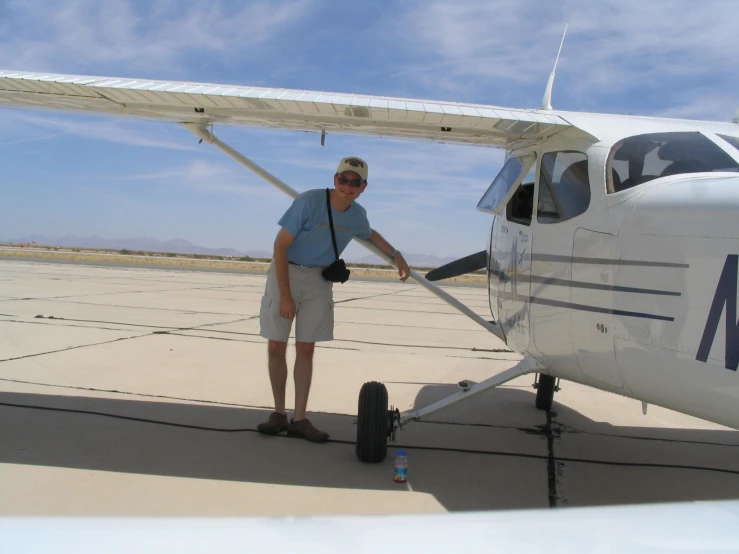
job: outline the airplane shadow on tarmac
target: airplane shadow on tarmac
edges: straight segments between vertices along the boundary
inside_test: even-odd
[[[308,413],[313,423],[331,433],[332,441],[321,445],[288,437],[266,437],[256,432],[256,425],[267,417],[267,410],[249,407],[0,392],[0,462],[163,476],[333,488],[399,490],[391,478],[396,447],[408,448],[410,482],[414,491],[432,494],[448,511],[510,509],[739,498],[739,436],[738,432],[624,427],[593,421],[556,402],[550,416],[535,409],[532,389],[502,388],[487,392],[430,416],[427,422],[414,422],[400,430],[381,464],[362,464],[355,456],[356,417],[318,412]],[[451,385],[426,385],[419,392],[413,408],[422,407],[459,390]]]

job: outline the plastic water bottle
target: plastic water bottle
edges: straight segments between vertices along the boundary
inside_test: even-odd
[[[394,467],[394,481],[397,483],[405,483],[407,480],[407,474],[408,462],[405,450],[399,450],[396,457]]]

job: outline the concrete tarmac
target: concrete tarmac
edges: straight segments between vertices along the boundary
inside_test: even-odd
[[[16,259],[0,261],[0,515],[251,516],[419,513],[645,503],[739,498],[739,432],[654,406],[643,416],[640,402],[564,381],[549,415],[534,408],[533,376],[524,377],[400,429],[384,463],[369,465],[358,462],[354,450],[358,393],[364,381],[379,380],[387,385],[391,404],[402,410],[422,407],[457,391],[459,380],[478,382],[515,364],[520,358],[496,338],[412,281],[354,279],[336,286],[336,341],[317,345],[308,418],[332,435],[329,444],[315,444],[295,438],[261,436],[255,426],[270,413],[272,398],[267,372],[266,341],[259,336],[259,306],[265,283],[265,274],[42,262]],[[457,285],[447,290],[489,320],[486,287]],[[408,449],[409,483],[400,486],[392,481],[394,455],[399,446]],[[292,370],[288,382],[288,409],[293,407]],[[288,361],[290,368],[295,356],[291,346]]]

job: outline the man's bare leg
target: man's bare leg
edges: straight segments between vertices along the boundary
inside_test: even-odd
[[[268,364],[270,380],[275,404],[275,411],[284,414],[286,413],[285,406],[287,371],[286,355],[287,343],[269,340],[268,345]]]
[[[295,391],[295,408],[294,421],[299,421],[306,418],[307,404],[312,379],[313,357],[315,343],[300,342],[296,342],[296,357],[294,373]]]

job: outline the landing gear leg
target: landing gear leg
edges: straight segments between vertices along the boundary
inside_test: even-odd
[[[537,391],[535,404],[537,409],[549,412],[553,404],[554,392],[560,390],[558,384],[559,380],[549,375],[538,373],[533,386]]]

